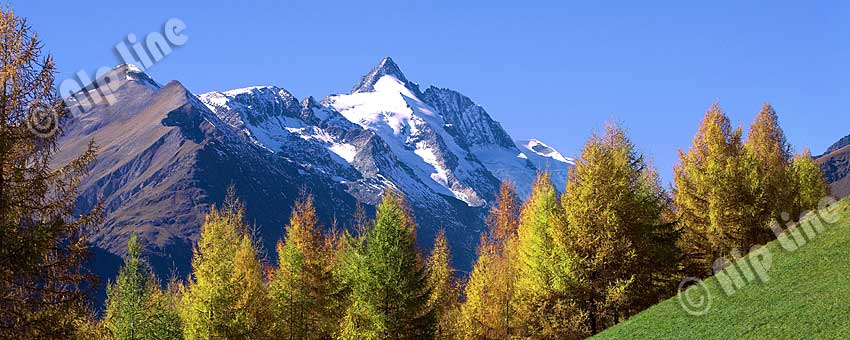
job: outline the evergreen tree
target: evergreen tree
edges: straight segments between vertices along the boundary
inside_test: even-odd
[[[707,112],[691,147],[687,153],[679,151],[679,162],[674,169],[674,185],[673,195],[677,210],[677,218],[683,229],[681,245],[685,254],[685,266],[691,276],[706,276],[711,274],[714,260],[727,255],[735,248],[744,251],[751,246],[749,242],[750,228],[760,228],[761,226],[755,212],[755,200],[748,179],[752,177],[751,157],[746,157],[741,140],[741,129],[732,129],[729,119],[716,103]]]
[[[574,289],[577,285],[577,279],[572,272],[574,259],[564,245],[568,242],[565,238],[567,230],[558,196],[547,173],[538,176],[534,184],[531,195],[521,210],[515,262],[516,270],[516,291],[517,297],[514,301],[521,327],[517,335],[534,338],[555,339],[576,339],[588,335],[588,331],[584,326],[586,315],[578,307]]]
[[[579,304],[588,317],[587,328],[594,334],[667,297],[675,286],[677,259],[676,232],[672,224],[662,221],[663,214],[668,209],[666,195],[654,170],[646,164],[642,155],[638,154],[623,129],[610,123],[602,136],[593,135],[585,146],[570,175],[563,201],[567,229],[565,237],[556,238],[557,249],[565,249],[571,259],[571,277],[575,278]]]
[[[334,253],[334,244],[323,237],[317,223],[317,219],[312,196],[305,196],[297,201],[286,229],[286,241],[278,244],[278,256],[280,265],[270,282],[269,290],[274,319],[275,337],[281,339],[329,339],[338,325],[335,319],[336,312],[333,299],[332,257]]]
[[[462,337],[466,339],[507,339],[516,333],[517,323],[515,308],[515,281],[514,254],[516,249],[517,233],[519,221],[520,202],[512,183],[505,181],[501,186],[497,202],[485,220],[490,230],[482,235],[478,251],[478,256],[464,290],[466,300],[461,307]]]
[[[770,104],[764,104],[751,126],[745,147],[746,155],[751,162],[751,173],[748,177],[750,188],[753,192],[754,204],[754,218],[759,224],[747,229],[751,233],[746,236],[746,244],[764,244],[770,241],[774,236],[769,226],[775,220],[779,220],[783,212],[789,212],[794,209],[795,186],[791,170],[792,150],[779,124],[778,116]]]
[[[339,339],[429,339],[433,337],[435,319],[427,306],[429,293],[426,274],[420,257],[416,249],[415,224],[402,197],[396,193],[390,192],[385,194],[378,208],[374,224],[361,242],[353,243],[354,247],[348,249],[345,260],[345,282],[350,290],[348,307],[344,317]]]
[[[809,149],[804,149],[803,153],[795,156],[791,167],[792,179],[794,183],[796,195],[794,203],[794,209],[789,212],[791,218],[797,219],[803,217],[800,215],[806,211],[813,211],[817,209],[820,202],[830,194],[830,188],[821,169],[812,157]]]
[[[176,278],[172,278],[167,285],[165,290],[161,289],[154,290],[150,297],[150,303],[153,307],[154,312],[153,314],[154,325],[150,339],[161,340],[171,339],[176,340],[183,339],[183,329],[179,311],[182,285]]]
[[[213,205],[201,228],[201,234],[192,261],[193,272],[184,291],[181,306],[181,315],[185,339],[257,339],[265,337],[268,326],[266,293],[262,281],[262,270],[258,257],[258,250],[255,242],[251,239],[244,221],[244,209],[242,203],[235,198],[235,190],[231,187],[221,211]]]
[[[110,285],[107,290],[107,305],[104,323],[113,340],[152,339],[178,339],[182,337],[179,320],[176,314],[176,306],[169,294],[161,289],[147,262],[141,256],[141,246],[135,234],[130,237],[128,244],[128,254],[115,282]]]
[[[99,209],[82,216],[72,216],[77,196],[77,188],[95,154],[93,143],[76,159],[70,159],[66,165],[52,164],[57,151],[58,125],[69,114],[54,87],[55,63],[51,56],[42,54],[42,44],[25,19],[17,16],[9,7],[0,7],[0,45],[3,56],[0,60],[0,166],[0,338],[32,339],[37,338],[59,339],[72,337],[78,321],[86,318],[86,304],[91,287],[96,287],[95,277],[83,273],[81,268],[88,255],[84,234],[86,229],[99,223]]]
[[[151,320],[150,316],[152,312],[149,308],[149,296],[156,287],[156,283],[151,276],[146,262],[141,259],[141,246],[134,233],[130,238],[128,244],[128,253],[124,261],[124,265],[121,269],[114,283],[109,286],[107,292],[107,304],[105,324],[115,340],[134,339],[145,339],[150,337]]]
[[[434,335],[435,339],[444,339],[449,340],[458,338],[457,326],[459,310],[459,286],[454,277],[454,272],[450,262],[451,257],[448,244],[444,230],[440,230],[435,240],[431,255],[427,263],[428,285],[430,292],[428,303],[429,308],[435,314],[436,324]]]

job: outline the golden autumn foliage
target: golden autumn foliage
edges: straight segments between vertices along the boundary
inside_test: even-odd
[[[76,204],[78,187],[95,157],[94,142],[90,143],[80,156],[69,160],[67,164],[51,164],[57,152],[62,120],[69,117],[68,112],[55,87],[56,66],[53,58],[43,53],[43,45],[24,17],[20,17],[7,5],[0,8],[0,47],[4,56],[0,59],[0,167],[0,338],[17,339],[58,339],[72,337],[78,325],[84,325],[88,315],[87,301],[91,290],[96,284],[96,278],[82,269],[88,255],[88,246],[85,236],[90,229],[98,225],[101,217],[99,206],[87,214],[72,216]]]
[[[742,142],[741,128],[733,130],[728,118],[716,103],[708,111],[688,152],[680,152],[680,159],[674,170],[674,199],[677,217],[683,229],[682,248],[685,254],[685,265],[691,275],[702,277],[712,273],[714,261],[735,251],[746,252],[753,246],[766,243],[775,238],[770,226],[775,223],[785,224],[789,220],[796,221],[804,210],[814,208],[829,192],[821,171],[809,154],[795,156],[780,126],[778,115],[770,104],[763,105],[750,128],[746,143]]]
[[[440,230],[435,240],[431,255],[428,260],[426,266],[428,277],[428,287],[430,291],[428,305],[435,317],[434,338],[439,339],[445,339],[450,340],[459,338],[458,326],[459,309],[460,305],[459,296],[459,285],[456,279],[455,274],[450,262],[451,256],[444,230]]]
[[[231,187],[222,209],[212,207],[201,229],[201,235],[192,260],[193,272],[186,285],[182,300],[180,311],[185,339],[256,339],[268,336],[269,320],[268,304],[262,270],[258,257],[258,247],[252,238],[244,221],[244,206],[235,196],[235,190]]]
[[[515,294],[515,274],[513,263],[515,247],[513,243],[517,242],[517,231],[519,222],[520,200],[512,183],[505,181],[501,185],[497,203],[490,212],[486,221],[489,228],[488,232],[481,235],[477,259],[464,290],[465,302],[461,308],[462,339],[506,339],[515,334],[518,323],[514,304]]]
[[[570,175],[563,203],[565,233],[555,241],[570,257],[570,277],[574,280],[571,293],[582,312],[587,315],[586,329],[594,334],[631,316],[643,309],[671,295],[678,280],[677,270],[679,251],[676,245],[678,237],[675,227],[663,218],[670,208],[667,194],[662,188],[657,173],[637,151],[621,127],[608,123],[603,134],[591,136]]]
[[[539,174],[528,197],[520,198],[511,182],[504,182],[485,221],[489,229],[479,237],[478,257],[465,283],[452,266],[447,232],[440,230],[427,260],[416,243],[416,221],[401,192],[385,191],[372,221],[360,204],[352,217],[354,234],[335,228],[324,234],[311,195],[304,195],[295,202],[283,239],[276,246],[278,266],[265,263],[259,243],[245,222],[245,207],[231,186],[223,205],[210,207],[193,252],[191,276],[161,286],[142,255],[142,247],[135,235],[130,238],[123,268],[108,288],[104,317],[98,321],[86,303],[96,279],[82,270],[87,254],[86,230],[100,222],[100,206],[85,215],[73,216],[79,184],[96,155],[94,143],[66,165],[52,165],[61,128],[43,132],[32,125],[44,123],[43,112],[55,116],[54,129],[67,116],[65,105],[54,89],[56,66],[26,22],[7,7],[0,7],[0,41],[5,57],[0,59],[0,232],[0,339],[166,339],[411,340],[582,339],[627,319],[675,293],[676,285],[683,276],[705,277],[712,273],[715,260],[773,239],[771,225],[799,219],[830,193],[822,171],[807,149],[795,155],[772,105],[763,104],[744,139],[743,128],[735,128],[717,103],[708,109],[688,150],[679,152],[671,190],[663,186],[658,171],[636,147],[622,126],[611,124],[589,138],[570,172],[564,194],[555,189],[548,173]]]
[[[754,199],[749,181],[751,174],[749,170],[751,163],[744,150],[741,128],[733,129],[729,120],[718,104],[714,104],[706,113],[688,153],[680,151],[679,162],[674,169],[674,186],[673,195],[677,210],[677,218],[683,229],[682,247],[686,257],[686,267],[692,275],[702,277],[711,274],[714,260],[727,255],[733,248],[746,249],[751,228],[761,228],[754,214]]]
[[[296,202],[286,229],[286,239],[277,245],[279,265],[269,282],[269,297],[271,302],[273,335],[273,339],[326,339],[331,337],[338,326],[335,319],[340,312],[334,307],[332,265],[334,250],[334,243],[327,240],[321,232],[313,203],[313,196],[305,195]]]

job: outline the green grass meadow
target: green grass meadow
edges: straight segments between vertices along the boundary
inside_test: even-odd
[[[768,245],[772,259],[772,265],[767,273],[769,278],[766,282],[755,280],[730,296],[725,293],[716,277],[709,278],[705,283],[706,290],[693,287],[686,292],[695,302],[707,292],[711,295],[710,309],[702,316],[689,315],[681,305],[677,295],[602,333],[592,339],[850,339],[850,199],[838,203],[839,222],[831,225],[794,251],[785,251],[776,240]]]

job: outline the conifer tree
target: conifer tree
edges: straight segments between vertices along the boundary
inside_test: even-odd
[[[516,249],[517,231],[519,220],[520,202],[512,183],[505,181],[501,186],[497,202],[485,220],[489,228],[488,232],[482,235],[478,250],[478,256],[464,290],[466,300],[461,308],[462,338],[467,339],[506,339],[516,334],[517,323],[515,307],[515,277],[514,254]]]
[[[179,320],[176,311],[176,304],[168,293],[161,289],[147,262],[141,256],[141,245],[134,233],[130,238],[128,244],[128,254],[115,282],[110,285],[107,290],[107,305],[104,323],[112,339],[117,340],[150,339],[178,339],[182,337]]]
[[[402,197],[396,193],[390,192],[385,194],[378,208],[373,226],[366,233],[365,237],[348,249],[345,260],[345,282],[350,291],[348,306],[342,324],[342,329],[338,337],[344,339],[432,339],[434,330],[434,317],[427,305],[429,293],[426,274],[422,261],[416,249],[415,232],[415,224]]]
[[[677,210],[677,218],[683,229],[681,245],[685,254],[685,266],[691,276],[706,276],[711,274],[714,260],[727,255],[736,248],[742,251],[749,248],[750,228],[760,228],[759,220],[755,213],[755,201],[748,179],[752,175],[750,157],[746,157],[741,140],[741,128],[733,129],[728,118],[723,112],[718,104],[714,104],[707,112],[690,148],[687,153],[680,151],[679,162],[674,169],[674,186],[673,195]]]
[[[268,323],[266,294],[262,280],[262,268],[258,259],[258,250],[255,242],[251,237],[244,222],[244,209],[242,204],[235,196],[235,190],[231,187],[221,210],[213,206],[201,228],[201,234],[192,261],[193,272],[184,291],[181,306],[181,315],[185,339],[257,339],[267,336]]]
[[[637,152],[623,129],[614,124],[608,124],[603,135],[593,135],[585,146],[570,175],[563,201],[567,230],[564,236],[554,239],[558,249],[566,249],[571,259],[571,275],[576,281],[575,293],[579,304],[588,317],[587,328],[594,334],[667,297],[677,280],[674,274],[677,266],[676,232],[673,225],[662,220],[668,201],[656,173]]]
[[[791,218],[799,219],[804,212],[817,210],[820,202],[830,194],[830,188],[821,169],[812,157],[808,147],[802,153],[795,156],[791,168],[791,176],[794,183],[796,195],[794,203],[794,209],[789,212]]]
[[[765,244],[772,239],[773,235],[769,226],[774,220],[778,220],[783,212],[789,212],[794,209],[795,187],[790,167],[792,160],[792,150],[779,124],[778,116],[770,104],[764,104],[751,126],[745,147],[746,155],[751,162],[751,173],[748,179],[750,188],[753,192],[754,204],[754,218],[759,224],[748,229],[747,244]]]
[[[557,339],[570,339],[581,338],[588,335],[588,330],[584,327],[586,316],[578,307],[574,290],[577,284],[577,279],[572,273],[574,259],[565,246],[566,228],[562,209],[557,194],[548,174],[543,173],[535,181],[531,195],[521,210],[516,253],[516,291],[517,297],[514,301],[519,319],[518,323],[523,326],[518,335],[534,338]]]
[[[117,340],[132,339],[142,339],[149,336],[150,314],[148,298],[155,283],[151,278],[147,264],[141,258],[141,247],[134,233],[128,241],[128,253],[124,260],[124,265],[121,269],[114,283],[110,284],[107,290],[107,307],[104,322],[113,339]]]
[[[489,228],[489,237],[501,248],[503,248],[505,241],[516,236],[519,223],[519,215],[521,203],[516,191],[514,184],[508,180],[501,182],[500,190],[496,205],[490,212],[485,220],[485,222]]]
[[[454,277],[454,271],[450,263],[451,257],[445,231],[440,230],[435,240],[431,255],[427,263],[428,285],[430,292],[428,303],[429,308],[434,314],[436,321],[434,335],[435,339],[444,339],[449,340],[458,338],[457,326],[459,310],[459,286]]]
[[[296,203],[286,229],[286,242],[280,242],[277,248],[280,265],[270,282],[269,293],[272,304],[275,338],[284,339],[329,339],[338,325],[335,319],[336,312],[333,299],[334,279],[332,275],[332,259],[335,251],[333,242],[325,239],[318,224],[312,196],[307,195],[299,199]]]
[[[179,313],[182,283],[178,282],[176,278],[172,278],[167,284],[165,289],[155,289],[150,297],[150,305],[154,306],[154,314],[153,312],[154,325],[150,339],[159,340],[164,340],[171,339],[178,340],[183,339],[183,332],[182,321]]]
[[[95,278],[82,272],[81,268],[88,255],[85,237],[86,230],[100,222],[99,208],[86,215],[71,217],[76,202],[78,185],[95,155],[93,142],[78,158],[72,158],[65,164],[52,164],[58,148],[59,124],[69,114],[55,88],[54,78],[56,70],[53,58],[42,53],[42,44],[25,19],[16,15],[10,7],[0,7],[0,86],[0,192],[0,338],[45,338],[56,339],[72,337],[78,321],[86,318],[86,305],[91,287],[95,287]]]
[[[506,326],[502,324],[501,308],[493,308],[497,303],[495,299],[498,295],[493,290],[500,286],[497,281],[498,277],[498,258],[493,243],[489,242],[488,237],[482,233],[480,244],[477,251],[477,258],[464,289],[465,300],[461,306],[460,327],[460,338],[468,340],[481,339],[500,339],[507,338],[508,331]]]

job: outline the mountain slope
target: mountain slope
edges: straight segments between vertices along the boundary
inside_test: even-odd
[[[297,99],[283,88],[263,86],[202,94],[198,97],[223,120],[246,135],[255,144],[275,153],[333,176],[335,180],[346,185],[350,193],[363,203],[374,204],[385,189],[401,190],[413,207],[420,227],[420,239],[423,244],[429,244],[438,228],[446,229],[459,268],[466,269],[473,256],[478,232],[484,229],[482,221],[502,179],[511,179],[525,195],[540,168],[528,159],[501,126],[490,117],[485,110],[458,92],[432,87],[422,93],[417,84],[409,80],[393,60],[387,57],[362,78],[349,94],[332,95],[317,103],[311,96],[302,101],[300,109],[296,108]],[[554,169],[566,169],[570,164],[564,158],[552,160]]]
[[[355,200],[346,192],[346,188],[318,174],[310,172],[249,142],[211,112],[178,82],[174,81],[162,87],[154,86],[136,80],[148,77],[125,65],[113,70],[110,79],[121,79],[115,90],[116,104],[100,103],[65,126],[60,142],[61,149],[55,160],[58,164],[69,161],[91,139],[99,146],[98,156],[91,168],[90,175],[80,184],[81,196],[77,205],[78,211],[87,211],[100,199],[105,205],[105,222],[89,237],[95,246],[114,254],[124,254],[127,240],[131,233],[138,233],[157,271],[166,278],[173,267],[181,274],[187,272],[192,246],[209,205],[221,202],[229,184],[235,184],[239,196],[249,202],[247,214],[249,221],[263,227],[258,229],[268,249],[278,240],[292,204],[302,187],[317,195],[318,209],[324,223],[329,224],[334,213],[349,213],[353,211]]]
[[[850,321],[847,317],[850,300],[850,271],[846,268],[850,257],[847,251],[850,246],[850,199],[846,199],[834,206],[840,217],[839,222],[830,226],[793,252],[786,251],[775,241],[768,245],[772,258],[772,264],[767,272],[769,279],[765,282],[756,281],[736,291],[734,295],[728,296],[723,292],[716,277],[706,280],[711,303],[707,314],[700,316],[691,316],[684,311],[677,297],[671,298],[604,332],[593,339],[797,339],[801,338],[820,339],[841,339],[850,334]],[[695,286],[687,291],[695,301],[707,295]]]
[[[67,123],[61,140],[57,164],[69,161],[93,138],[101,150],[89,176],[82,182],[78,211],[88,211],[100,200],[106,205],[106,223],[89,237],[100,254],[123,255],[129,234],[138,233],[159,275],[169,276],[173,267],[181,275],[187,272],[192,247],[209,206],[222,202],[228,186],[233,183],[245,204],[248,222],[255,225],[269,256],[274,258],[274,244],[278,241],[295,199],[303,190],[316,196],[318,214],[324,226],[348,227],[357,201],[370,212],[386,190],[401,191],[408,201],[418,224],[417,239],[422,247],[428,248],[440,228],[445,230],[452,250],[454,263],[461,271],[470,269],[484,220],[502,179],[511,179],[525,194],[539,169],[566,169],[570,162],[552,150],[520,147],[485,110],[458,92],[431,87],[423,93],[390,58],[385,58],[347,94],[330,96],[319,102],[310,96],[301,100],[282,87],[260,86],[194,95],[175,80],[163,86],[133,66],[123,64],[104,78],[117,81],[114,104],[100,103]]]
[[[837,197],[844,197],[850,195],[850,136],[846,136],[831,146],[824,155],[817,157],[817,161],[820,165],[824,173],[827,180],[830,184],[832,189],[832,194]]]

